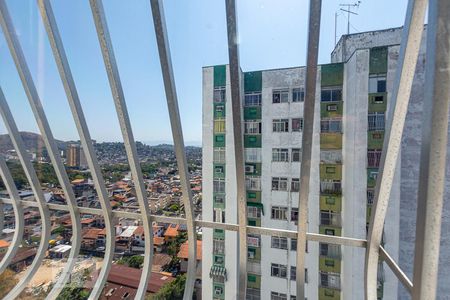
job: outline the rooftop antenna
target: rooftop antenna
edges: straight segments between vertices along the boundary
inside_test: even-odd
[[[346,9],[340,8],[341,11],[347,12],[347,20],[348,18],[347,27],[347,34],[350,34],[350,16],[351,14],[358,15],[358,14],[352,11],[352,8],[359,8],[361,1],[358,1],[352,4],[340,4],[340,6],[348,8]],[[335,18],[337,18],[336,15]]]

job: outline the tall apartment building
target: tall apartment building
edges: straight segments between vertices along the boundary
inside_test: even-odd
[[[308,232],[359,238],[366,238],[383,144],[386,118],[390,115],[389,106],[400,49],[401,28],[343,36],[332,53],[331,58],[332,63],[319,66],[317,85],[309,202]],[[300,167],[301,161],[305,67],[242,72],[243,99],[242,103],[248,218],[248,225],[293,230],[297,230]],[[230,89],[228,66],[223,65],[203,68],[203,220],[237,224],[237,203],[235,178]],[[394,181],[382,243],[391,255],[412,275],[418,176],[424,76],[424,47],[421,48],[403,140],[401,156]],[[307,246],[306,263],[306,295],[308,299],[364,299],[364,249],[310,242]],[[296,299],[296,240],[265,236],[248,236],[248,280],[247,299],[268,299],[279,300]],[[212,229],[203,229],[203,299],[236,299],[238,274],[238,233]],[[380,264],[378,283],[379,299],[394,299],[406,297],[395,276]],[[444,284],[446,277],[441,269],[439,289],[441,296],[450,294],[449,287]],[[450,262],[449,248],[441,251],[441,261]],[[443,243],[450,240],[444,229]],[[447,204],[444,215],[450,212]],[[449,222],[444,220],[443,226],[449,226]]]
[[[66,163],[68,167],[80,168],[83,169],[87,168],[87,161],[82,148],[79,144],[70,144],[67,146],[66,155]]]

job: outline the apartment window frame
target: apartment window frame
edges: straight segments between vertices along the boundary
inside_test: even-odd
[[[261,191],[261,177],[257,176],[247,176],[245,177],[246,181],[246,188],[247,190],[256,191]]]
[[[222,87],[215,87],[213,91],[213,102],[216,103],[222,103],[226,102],[226,87],[224,86]]]
[[[272,191],[288,191],[288,178],[286,177],[272,177]]]
[[[213,150],[213,162],[216,163],[226,163],[226,152],[224,147],[214,147]]]
[[[368,149],[367,152],[367,166],[370,168],[377,168],[380,166],[382,153],[382,149]]]
[[[261,161],[261,148],[245,148],[244,151],[245,157],[245,161],[248,162],[260,163]]]
[[[219,119],[215,119],[214,122],[214,133],[217,134],[221,134],[226,132],[226,126],[225,119],[221,118]]]
[[[275,249],[288,250],[288,239],[285,237],[272,236],[271,239],[271,248]]]
[[[273,132],[284,133],[289,132],[289,119],[273,119],[272,122],[272,126]]]
[[[213,238],[213,254],[224,255],[225,255],[225,240],[223,239],[217,238]]]
[[[339,273],[327,272],[322,272],[321,270],[320,275],[320,286],[327,288],[335,289],[339,289],[341,288],[340,279],[340,275]]]
[[[383,93],[387,92],[387,78],[386,74],[372,74],[374,75],[369,75],[369,83],[368,85],[369,93]]]
[[[244,95],[244,106],[247,107],[257,107],[261,106],[262,102],[262,96],[261,92],[246,92]]]
[[[292,148],[291,153],[291,161],[294,162],[299,162],[301,161],[301,157],[302,153],[301,148]]]
[[[321,132],[324,133],[342,133],[342,118],[338,117],[340,118],[323,118],[320,120],[321,128]]]
[[[256,219],[261,218],[262,213],[260,208],[259,207],[249,206],[247,208],[247,217],[250,218]]]
[[[274,277],[287,279],[287,266],[285,265],[273,263],[271,263],[271,276]]]
[[[245,121],[244,124],[244,133],[254,135],[263,133],[262,132],[262,122],[260,121]]]
[[[383,131],[385,130],[386,120],[385,113],[383,112],[369,112],[368,115],[368,126],[368,131]]]
[[[225,209],[219,208],[214,208],[213,215],[213,222],[220,223],[224,223],[226,222],[225,213]]]
[[[291,131],[294,132],[302,132],[303,130],[304,122],[303,118],[292,118],[291,121]]]
[[[342,87],[338,86],[340,87],[330,87],[322,88],[321,91],[321,102],[335,102],[342,101],[343,97],[342,91]]]
[[[226,190],[225,179],[221,178],[214,178],[213,181],[213,192],[216,193],[225,193]]]
[[[300,87],[301,88],[293,88],[292,91],[292,101],[293,103],[300,102],[304,102],[305,98],[305,93],[304,88]]]
[[[289,149],[287,148],[272,148],[272,162],[289,162]]]
[[[290,217],[290,221],[293,222],[297,223],[298,221],[299,213],[299,209],[297,208],[292,207],[291,210]]]
[[[291,178],[291,187],[290,191],[293,192],[299,192],[300,190],[300,179],[298,178]]]
[[[271,219],[275,220],[279,220],[286,221],[289,219],[287,218],[288,212],[288,208],[283,206],[272,206],[271,209]]]
[[[272,92],[272,102],[273,104],[288,103],[289,101],[289,89],[274,89]]]

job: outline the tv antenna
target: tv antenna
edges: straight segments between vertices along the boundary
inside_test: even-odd
[[[346,7],[346,9],[340,8],[340,10],[346,12],[347,14],[347,34],[350,34],[350,18],[351,14],[355,15],[359,15],[355,12],[351,10],[354,8],[359,8],[359,6],[361,3],[361,1],[357,1],[357,2],[350,4],[351,3],[345,4],[341,4],[338,6],[345,7]],[[335,18],[337,18],[337,15],[335,15]]]

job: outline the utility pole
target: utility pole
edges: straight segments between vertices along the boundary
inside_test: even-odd
[[[335,13],[335,26],[334,30],[335,28],[334,33],[334,43],[336,47],[337,39],[336,41],[337,37],[337,19],[338,15],[336,11]]]
[[[350,16],[351,14],[358,15],[358,14],[352,11],[352,8],[358,8],[361,2],[362,1],[358,1],[352,4],[340,4],[340,6],[348,8],[346,9],[341,8],[340,10],[346,12],[347,12],[347,34],[350,34]]]

